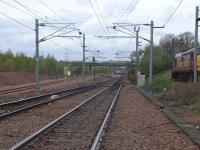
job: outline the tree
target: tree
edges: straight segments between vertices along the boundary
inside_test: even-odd
[[[179,52],[184,52],[194,47],[194,34],[190,32],[184,32],[176,36],[175,34],[167,34],[162,37],[161,38],[159,44],[159,45],[165,54],[172,58],[173,58],[174,55]]]
[[[180,51],[183,52],[188,50],[194,47],[194,34],[190,32],[185,32],[180,34],[179,33],[178,37],[181,41],[180,46]]]
[[[166,70],[170,68],[171,64],[170,57],[164,53],[163,52],[163,51],[160,46],[154,46],[153,57],[153,74],[155,74]],[[140,69],[142,73],[143,74],[144,74],[148,75],[149,69],[149,53],[150,47],[149,45],[145,47],[144,52],[144,56],[142,60],[141,61],[140,65]]]

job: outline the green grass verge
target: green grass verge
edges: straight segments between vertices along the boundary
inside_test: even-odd
[[[191,97],[186,97],[185,100],[183,96],[181,99],[181,96],[177,96],[177,101],[173,101],[173,103],[175,103],[176,110],[186,112],[191,112],[195,115],[200,116],[200,98],[198,97],[198,93],[199,93],[197,89],[196,90],[194,89],[192,90],[192,88],[199,88],[200,87],[194,87],[190,85],[193,84],[189,82],[185,83],[182,83],[175,81],[171,79],[171,71],[169,70],[155,75],[153,75],[153,80],[152,84],[153,94],[154,97],[161,100],[165,100],[166,95],[163,93],[163,88],[166,88],[167,92],[170,90],[176,92],[180,93],[181,92],[186,92]],[[148,88],[148,79],[147,82],[143,88],[145,90],[149,89]],[[193,93],[195,95],[191,95],[191,92],[193,92]],[[169,96],[168,99],[170,101],[171,98]],[[190,88],[191,88],[191,89],[187,89]],[[193,91],[195,91],[194,93]],[[167,95],[168,96],[170,95]]]
[[[171,79],[171,71],[169,70],[155,75],[153,75],[153,79],[152,86],[153,91],[162,91],[163,88],[168,88],[166,89],[171,88],[174,86],[175,86],[176,82],[172,80]],[[148,78],[146,82],[146,83],[143,88],[144,89],[148,89]]]

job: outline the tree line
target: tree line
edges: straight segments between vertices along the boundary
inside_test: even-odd
[[[23,72],[34,73],[35,69],[35,58],[26,56],[24,53],[20,52],[14,54],[10,49],[5,52],[4,53],[0,52],[0,72]],[[82,65],[71,64],[67,64],[67,62],[61,61],[56,60],[56,59],[54,56],[48,55],[46,57],[42,56],[40,56],[40,62],[39,60],[40,66],[40,74],[49,75],[54,75],[63,74],[64,68],[65,67],[67,66],[73,75],[77,75],[78,76],[82,75]],[[86,65],[85,68],[85,73],[87,74],[91,74],[92,75],[94,71],[94,68],[96,73],[111,73],[112,71],[113,70],[109,67],[100,66],[92,67],[91,73],[90,73],[89,66]]]
[[[34,57],[29,57],[24,54],[22,52],[14,54],[13,53],[10,49],[3,53],[0,53],[0,71],[3,72],[28,72],[33,73],[35,69],[35,61]],[[63,68],[67,65],[63,62],[58,61],[53,57],[55,56],[48,55],[47,57],[41,56],[40,57],[40,74],[49,74],[47,75],[55,74],[59,74],[63,73]]]

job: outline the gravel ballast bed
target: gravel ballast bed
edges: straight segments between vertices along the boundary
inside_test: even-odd
[[[67,149],[71,150],[72,149],[81,149],[79,150],[89,149],[92,145],[93,140],[95,139],[96,133],[98,130],[102,121],[103,120],[108,109],[117,92],[117,89],[113,90],[114,89],[109,89],[109,90],[102,94],[98,97],[94,99],[87,104],[82,107],[77,111],[76,111],[63,119],[60,123],[56,125],[50,130],[46,132],[29,145],[29,146],[22,148],[22,150],[30,149],[34,150],[49,149],[56,150]]]
[[[71,109],[82,102],[86,99],[95,94],[103,89],[104,88],[98,88],[93,90],[82,93],[81,94],[66,98],[62,100],[57,101],[53,103],[50,103],[47,105],[42,106],[38,108],[35,108],[26,112],[21,113],[15,116],[10,117],[5,120],[1,120],[0,125],[0,148],[1,150],[8,149],[28,136],[50,122]]]
[[[133,88],[127,82],[122,90],[111,119],[109,123],[103,138],[100,149],[107,149],[111,150],[120,149],[142,149],[161,150],[165,150],[163,149],[170,150],[174,149],[183,150],[197,150],[199,149],[197,145],[193,144],[189,137],[184,134],[183,131],[171,122],[152,104],[140,93]]]
[[[35,96],[35,93],[34,88],[33,90],[29,90],[24,92],[17,92],[9,94],[4,95],[0,95],[0,103],[3,103],[17,100],[29,97]],[[64,82],[62,83],[60,83],[46,86],[42,87],[41,88],[40,94],[42,95],[45,94],[57,91],[66,89],[65,84],[64,86]],[[84,83],[91,83],[92,81],[92,77],[87,76],[87,77],[82,78],[80,77],[76,79],[71,79],[73,80],[68,81],[68,84],[67,89],[77,87],[80,83],[84,81]]]

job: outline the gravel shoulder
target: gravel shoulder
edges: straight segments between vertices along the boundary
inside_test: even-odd
[[[86,99],[95,94],[103,89],[103,87],[92,90],[70,97],[55,102],[50,104],[41,106],[42,107],[35,108],[26,112],[20,113],[18,115],[9,117],[9,118],[0,121],[0,149],[3,150],[8,149],[28,136],[39,129],[40,128],[52,121],[64,113],[68,111],[85,100]]]
[[[127,82],[122,90],[117,103],[114,111],[103,138],[100,149],[107,149],[111,150],[120,149],[141,149],[162,150],[197,150],[200,148],[192,142],[188,136],[183,133],[183,131],[166,118],[161,112],[140,93],[136,90]]]

